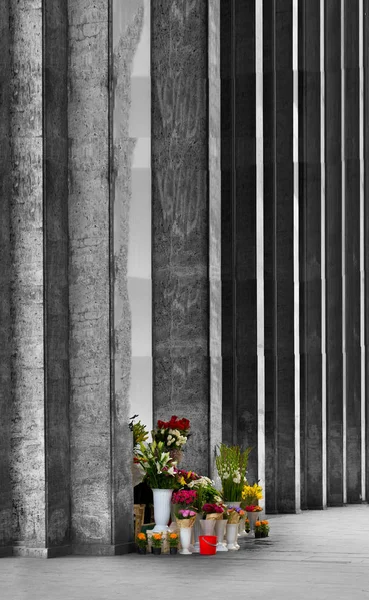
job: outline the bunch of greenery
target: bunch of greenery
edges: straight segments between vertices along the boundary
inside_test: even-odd
[[[248,463],[249,455],[252,449],[251,447],[246,448],[243,452],[239,446],[229,446],[225,444],[220,444],[219,449],[219,453],[216,457],[216,464],[219,476],[221,480],[222,484],[223,497],[226,502],[230,501],[237,502],[242,500],[242,493],[246,480],[246,472]]]

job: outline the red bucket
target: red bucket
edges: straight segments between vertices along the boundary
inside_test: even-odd
[[[204,536],[199,536],[200,550],[200,554],[205,555],[215,555],[216,553],[217,541],[217,536],[208,536],[202,535]]]

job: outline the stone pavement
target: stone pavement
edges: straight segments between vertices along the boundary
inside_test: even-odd
[[[197,555],[187,556],[140,556],[136,554],[113,557],[69,557],[46,560],[23,558],[5,558],[0,560],[0,600],[115,600],[198,599],[202,600],[237,597],[247,600],[331,600],[369,600],[369,505],[359,505],[340,508],[330,508],[325,511],[305,511],[298,515],[269,515],[271,529],[270,538],[266,540],[245,539],[238,552],[223,553],[210,557]]]

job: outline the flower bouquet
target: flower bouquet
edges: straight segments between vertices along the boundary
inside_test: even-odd
[[[203,505],[202,509],[203,519],[210,520],[222,520],[224,511],[223,507],[221,505],[213,503],[207,503]]]
[[[257,505],[250,505],[245,507],[246,512],[251,513],[257,513],[262,511],[263,510],[262,507],[261,507]]]
[[[163,442],[158,442],[154,441],[149,444],[141,442],[135,451],[136,459],[145,472],[145,477],[149,485],[153,489],[173,489],[176,485],[176,473],[177,475],[176,463],[170,456],[169,452],[165,452],[165,447]]]
[[[176,513],[176,521],[179,528],[191,528],[195,522],[197,513],[195,510],[189,509],[179,509]]]
[[[228,509],[228,524],[238,524],[241,518],[245,515],[245,511],[242,509],[238,507],[234,506],[229,506]]]
[[[156,429],[152,431],[152,438],[157,442],[163,442],[165,449],[171,452],[172,458],[178,462],[180,462],[182,455],[182,448],[187,442],[187,440],[190,435],[189,431],[190,429],[190,421],[185,418],[180,419],[176,416],[174,414],[168,422],[158,420]]]
[[[188,508],[194,505],[197,499],[197,491],[193,490],[180,490],[173,492],[172,499],[172,504],[178,505],[178,509],[181,508]]]
[[[147,537],[145,533],[138,533],[137,537],[136,538],[136,544],[138,549],[138,553],[142,554],[146,554],[147,541]]]
[[[245,509],[247,512],[249,523],[250,531],[253,532],[254,530],[255,524],[258,519],[259,519],[258,514],[262,511],[262,507],[261,507],[257,505],[250,505],[245,507]]]
[[[262,487],[255,483],[251,486],[246,482],[243,488],[242,492],[242,496],[243,504],[248,505],[257,505],[259,500],[263,499],[262,491]]]
[[[222,485],[223,496],[226,502],[239,502],[242,498],[242,491],[244,487],[249,455],[252,448],[248,448],[242,452],[239,446],[228,446],[225,444],[220,444],[219,453],[216,458],[216,465]]]
[[[134,452],[137,447],[141,442],[145,442],[147,439],[149,434],[144,425],[139,421],[136,423],[134,423],[134,419],[139,415],[135,415],[130,419],[129,426],[133,436],[133,446]],[[134,487],[142,482],[145,476],[145,472],[136,456],[134,454],[133,461],[131,466],[132,476],[132,483]]]

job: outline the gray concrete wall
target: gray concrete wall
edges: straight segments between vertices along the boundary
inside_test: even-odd
[[[72,541],[80,545],[111,545],[111,489],[110,424],[111,420],[110,373],[110,313],[109,178],[109,27],[108,3],[100,1],[93,4],[87,1],[69,0],[69,87],[68,110],[69,146],[69,232],[70,378],[70,429]]]
[[[0,479],[2,483],[0,494],[0,555],[11,553],[12,535],[12,497],[10,481],[11,418],[11,342],[10,309],[11,248],[10,243],[10,174],[11,156],[9,111],[10,105],[10,93],[9,84],[11,68],[10,60],[9,9],[7,0],[1,0],[0,5],[0,11],[3,16],[0,23],[0,169],[0,291],[0,408]]]
[[[176,0],[172,2],[158,0],[152,4],[151,59],[152,105],[152,191],[153,221],[153,373],[154,419],[185,415],[193,422],[193,435],[186,448],[183,464],[205,474],[209,469],[209,284],[208,279],[209,255],[208,139],[208,96],[207,89],[208,67],[207,53],[208,41],[208,3],[204,0]]]

